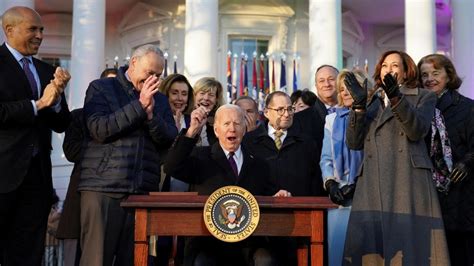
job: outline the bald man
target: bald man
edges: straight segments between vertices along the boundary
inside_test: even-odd
[[[37,53],[43,38],[43,24],[38,13],[26,7],[12,7],[2,15],[2,25],[7,40],[0,48],[0,237],[0,253],[4,254],[0,265],[40,265],[44,247],[48,214],[51,207],[53,191],[50,159],[52,130],[62,133],[68,125],[70,115],[63,91],[70,77],[68,73],[60,68],[55,69],[51,66],[33,57]]]

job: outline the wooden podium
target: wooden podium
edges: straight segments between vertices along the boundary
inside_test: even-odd
[[[203,217],[203,209],[207,196],[201,196],[182,193],[174,195],[167,193],[155,193],[151,195],[132,195],[120,205],[125,208],[131,208],[135,210],[135,248],[134,261],[135,265],[148,265],[148,236],[152,235],[167,236],[211,236],[204,224]],[[327,208],[337,208],[327,197],[270,197],[256,196],[260,209],[260,222],[253,235],[258,236],[283,236],[308,237],[310,254],[307,247],[298,248],[298,265],[308,265],[309,260],[312,266],[323,266],[324,254],[323,248],[325,235],[324,224]]]

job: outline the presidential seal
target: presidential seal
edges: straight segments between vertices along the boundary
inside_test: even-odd
[[[210,195],[205,204],[203,213],[204,223],[211,234],[218,239],[227,242],[236,242],[244,240],[252,234],[257,227],[260,216],[259,206],[254,196],[249,191],[237,186],[227,186],[218,189]]]

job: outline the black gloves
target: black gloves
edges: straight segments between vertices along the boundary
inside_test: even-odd
[[[340,189],[339,188],[339,183],[336,181],[331,179],[327,181],[326,180],[325,186],[327,190],[329,193],[331,201],[336,204],[341,205],[344,201],[344,197]]]
[[[393,77],[391,73],[387,73],[384,77],[382,87],[386,94],[389,99],[391,99],[395,97],[399,97],[400,96],[399,85],[397,82],[397,75],[396,73]]]
[[[349,184],[351,185],[346,185],[341,188],[340,189],[341,193],[342,191],[343,196],[346,201],[353,198],[353,195],[355,191],[356,185],[354,184]]]
[[[364,82],[363,86],[360,85],[355,76],[352,72],[348,72],[345,77],[344,80],[346,87],[351,95],[354,101],[352,107],[354,109],[364,109],[366,108],[367,98],[367,79],[364,80]]]
[[[453,183],[458,183],[462,181],[467,177],[471,175],[472,175],[474,168],[474,153],[468,153],[464,158],[463,160],[457,163],[455,167],[451,173],[449,177]]]

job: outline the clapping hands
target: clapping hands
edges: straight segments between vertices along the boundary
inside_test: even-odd
[[[387,73],[384,77],[382,87],[386,94],[389,99],[393,99],[394,97],[398,97],[400,96],[400,92],[399,89],[400,85],[397,82],[397,74],[393,75],[389,73]]]
[[[67,70],[57,67],[55,72],[54,77],[46,87],[40,99],[37,100],[36,103],[37,110],[41,110],[41,109],[55,105],[58,101],[65,88],[71,77]]]
[[[365,78],[364,82],[362,87],[352,72],[348,72],[345,77],[344,80],[347,89],[351,95],[354,101],[352,105],[353,110],[354,109],[364,109],[366,108],[367,98],[368,93],[367,92],[367,86],[368,82]]]

